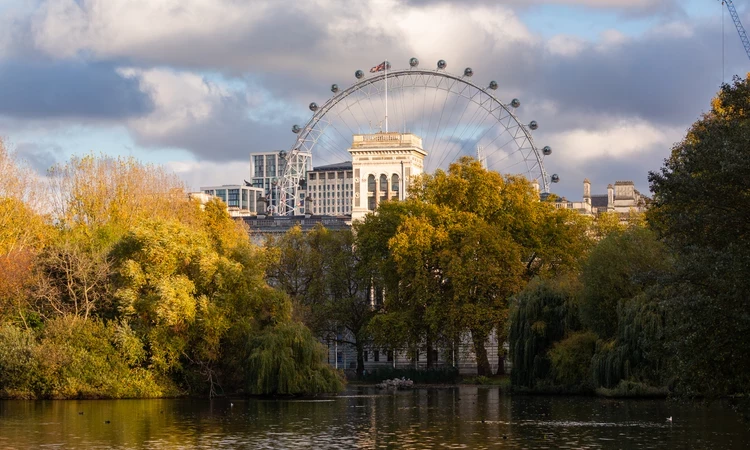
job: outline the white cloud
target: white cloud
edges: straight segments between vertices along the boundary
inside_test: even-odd
[[[551,135],[550,140],[555,143],[556,154],[573,164],[577,163],[583,160],[591,160],[601,158],[609,158],[615,160],[637,159],[641,153],[657,148],[668,149],[684,135],[684,129],[680,127],[668,127],[658,126],[639,119],[628,119],[626,120],[616,120],[595,129],[578,128]]]
[[[171,134],[179,133],[208,119],[217,108],[221,106],[222,99],[227,97],[231,94],[222,86],[209,82],[202,77],[191,73],[179,73],[165,69],[144,70],[132,69],[120,69],[123,76],[139,78],[142,91],[149,93],[154,104],[154,110],[145,116],[130,120],[130,126],[140,135],[149,139],[159,139]]]
[[[187,185],[191,191],[196,192],[202,187],[226,184],[242,184],[244,180],[250,180],[250,164],[248,155],[248,160],[235,160],[219,163],[208,161],[191,161],[187,160],[173,161],[166,163],[165,167],[179,176]]]

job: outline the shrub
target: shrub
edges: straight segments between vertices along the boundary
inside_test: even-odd
[[[37,346],[33,332],[19,328],[11,324],[2,324],[0,328],[0,396],[15,398],[34,398],[35,375],[38,371],[38,365],[35,357]]]
[[[592,386],[591,369],[591,364],[592,358],[596,349],[597,335],[590,331],[573,333],[565,339],[554,344],[548,353],[551,365],[551,370],[555,381],[561,385],[566,386],[580,386],[585,388]]]

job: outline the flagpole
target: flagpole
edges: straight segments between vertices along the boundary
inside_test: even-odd
[[[388,62],[386,58],[385,63],[385,78],[384,76],[385,82],[385,132],[388,133],[388,87],[387,80]]]

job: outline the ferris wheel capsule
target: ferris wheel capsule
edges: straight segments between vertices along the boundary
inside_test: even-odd
[[[339,88],[337,84],[332,84],[331,86],[331,90],[333,93],[337,93],[339,90]]]
[[[551,177],[551,182],[554,183],[559,183],[560,179],[561,178],[557,175],[559,174],[553,174]]]
[[[532,130],[536,130],[538,129],[538,125],[537,121],[534,120],[530,122],[529,127]]]
[[[361,70],[357,70],[355,73],[355,77],[358,79],[362,79],[364,76],[364,72]]]
[[[498,87],[498,83],[494,80],[490,82],[488,87],[493,90],[496,90]]]
[[[511,106],[514,108],[516,108],[520,107],[521,103],[517,98],[514,98],[511,102]]]
[[[473,70],[471,68],[467,67],[464,71],[464,76],[469,77],[471,77],[473,74]]]
[[[292,126],[292,132],[296,134],[298,134],[301,130],[301,128],[297,125],[296,124]]]
[[[309,106],[309,109],[314,112],[318,110],[318,106],[317,103],[313,102],[311,102]]]
[[[442,60],[439,60],[437,64],[437,68],[441,70],[445,69],[447,66],[447,65],[446,61],[441,59]]]
[[[409,65],[412,67],[416,67],[419,65],[419,61],[416,57],[412,57],[409,61]]]
[[[552,151],[551,147],[550,146],[546,146],[544,147],[543,147],[542,151],[545,156],[547,156],[551,155]]]

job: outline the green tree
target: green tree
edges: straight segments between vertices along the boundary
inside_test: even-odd
[[[579,300],[582,321],[585,327],[595,332],[603,339],[611,339],[616,336],[618,325],[618,304],[633,298],[660,282],[671,269],[672,261],[668,252],[649,229],[637,227],[624,231],[612,231],[594,247],[582,267],[581,278],[582,289]]]
[[[676,275],[672,281],[673,294],[668,300],[671,329],[674,337],[673,346],[680,389],[689,394],[713,396],[750,393],[750,342],[745,337],[750,331],[750,317],[747,313],[750,288],[750,211],[747,205],[750,175],[750,156],[747,143],[750,139],[750,79],[735,78],[732,83],[723,85],[710,110],[694,123],[683,140],[674,146],[670,156],[659,171],[648,173],[654,200],[648,216],[659,236],[677,256]]]
[[[270,240],[266,246],[277,257],[269,269],[270,282],[285,291],[294,300],[296,313],[319,339],[335,340],[341,344],[353,346],[357,354],[357,374],[361,377],[364,371],[364,354],[366,347],[372,340],[368,329],[368,325],[374,313],[375,307],[372,303],[370,294],[373,281],[366,264],[360,257],[354,242],[352,230],[332,231],[320,226],[304,234],[300,227],[295,227],[278,239]]]

